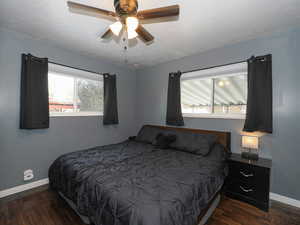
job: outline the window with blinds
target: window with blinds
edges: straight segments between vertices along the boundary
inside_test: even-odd
[[[182,111],[184,116],[199,117],[235,118],[240,119],[245,117],[247,102],[247,63],[239,63],[236,64],[218,67],[210,69],[202,70],[185,74],[181,78],[181,97]]]

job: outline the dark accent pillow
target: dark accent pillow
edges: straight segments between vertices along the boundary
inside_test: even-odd
[[[175,149],[199,155],[207,155],[210,151],[212,147],[217,140],[217,136],[212,134],[200,134],[192,132],[186,131],[184,132],[177,132],[177,137],[176,141],[171,143],[170,147]]]
[[[136,139],[136,136],[130,136],[129,135],[128,140],[132,141]]]
[[[176,135],[170,135],[172,134],[166,135],[162,134],[164,133],[159,133],[156,137],[156,138],[153,142],[152,144],[158,148],[162,149],[166,149],[170,147],[169,146],[172,142],[176,141]]]

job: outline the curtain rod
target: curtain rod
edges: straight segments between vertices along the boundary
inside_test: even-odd
[[[239,61],[231,63],[221,65],[217,65],[208,67],[195,69],[187,71],[181,72],[182,74],[187,73],[188,73],[204,70],[211,69],[219,67],[231,65],[241,63],[247,62],[247,60],[242,60],[244,61]]]
[[[67,65],[55,62],[49,60],[48,63],[54,64],[57,65],[66,67],[79,70],[91,73],[100,74],[98,75],[110,74],[108,73],[101,73],[85,69],[80,68]]]

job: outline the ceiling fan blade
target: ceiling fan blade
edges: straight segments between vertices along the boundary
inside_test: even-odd
[[[116,14],[114,12],[102,9],[89,6],[73,2],[69,1],[67,3],[70,11],[74,13],[75,13],[92,16],[97,17],[106,17],[106,18],[115,20]]]
[[[148,44],[154,40],[154,37],[141,25],[139,25],[137,29],[136,30],[137,34],[138,33],[140,40],[141,38],[143,42],[144,41],[147,45]]]
[[[171,6],[164,7],[160,8],[157,8],[146,10],[139,11],[137,14],[137,17],[141,20],[153,19],[167,17],[174,17],[179,15],[180,10],[179,5],[173,5]]]
[[[113,33],[109,27],[108,28],[101,36],[101,39],[108,39],[112,37],[113,35]]]

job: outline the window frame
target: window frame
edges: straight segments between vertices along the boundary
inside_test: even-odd
[[[63,112],[65,113],[59,112],[49,112],[50,115],[48,116],[53,117],[78,117],[95,116],[103,116],[103,112]]]
[[[247,78],[248,74],[247,73],[247,66],[248,66],[246,62],[242,63],[238,63],[230,65],[215,67],[210,69],[206,69],[185,74],[181,77],[181,81],[180,82],[187,80],[200,79],[205,79],[210,78],[213,80],[211,85],[211,101],[212,105],[210,113],[182,113],[183,117],[186,118],[193,118],[214,119],[227,119],[244,120],[246,117],[246,113],[232,113],[228,114],[216,113],[214,111],[214,97],[215,93],[214,91],[215,87],[215,83],[214,79],[222,77],[235,76],[243,75]]]
[[[71,77],[75,79],[84,79],[98,81],[102,82],[104,87],[104,81],[103,74],[97,73],[88,72],[83,70],[73,68],[52,63],[48,63],[48,77],[50,73],[57,75],[68,77]],[[54,117],[52,118],[59,117],[85,117],[92,116],[90,117],[98,116],[103,117],[103,111],[95,112],[91,111],[75,112],[50,112],[50,109],[49,111],[49,118]],[[99,76],[99,80],[94,78],[96,77],[94,76]],[[78,93],[74,93],[75,96]],[[76,90],[73,91],[76,92]]]

